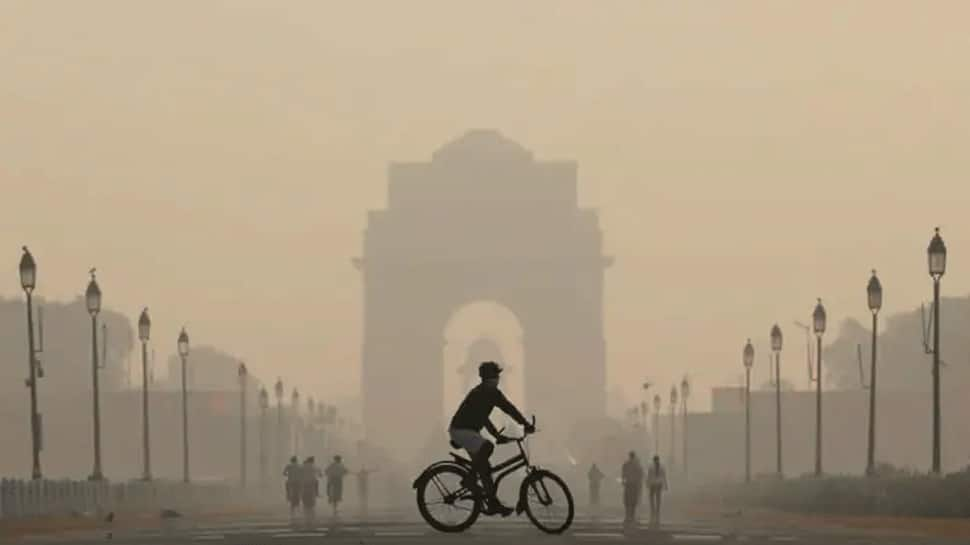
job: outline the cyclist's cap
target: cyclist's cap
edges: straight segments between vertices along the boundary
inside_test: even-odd
[[[499,376],[502,371],[502,369],[496,362],[490,361],[485,361],[480,364],[479,369],[479,376],[484,379],[500,377]]]

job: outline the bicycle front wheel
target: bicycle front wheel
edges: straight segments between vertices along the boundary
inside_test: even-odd
[[[570,527],[574,517],[574,503],[572,495],[568,487],[562,479],[555,474],[545,470],[538,470],[529,474],[522,483],[520,491],[520,500],[529,519],[538,528],[544,532],[551,534],[560,534]]]
[[[417,505],[420,513],[427,523],[438,531],[450,533],[462,532],[473,524],[481,512],[481,499],[461,484],[462,479],[466,476],[467,470],[451,465],[441,465],[431,471],[417,486]]]

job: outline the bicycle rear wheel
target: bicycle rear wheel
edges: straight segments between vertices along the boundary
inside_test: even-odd
[[[462,532],[468,528],[477,520],[482,508],[482,500],[462,485],[461,482],[468,472],[459,466],[441,465],[431,470],[417,486],[417,506],[422,516],[431,527],[441,532],[452,533]]]
[[[560,534],[570,527],[574,517],[574,502],[569,488],[560,477],[546,470],[538,470],[529,474],[523,482],[520,491],[520,500],[524,505],[525,512],[532,523],[542,531],[551,534]]]

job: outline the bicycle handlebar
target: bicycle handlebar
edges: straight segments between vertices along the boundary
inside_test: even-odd
[[[515,442],[521,442],[525,440],[530,434],[529,432],[525,432],[519,437],[508,437],[503,434],[505,427],[498,430],[500,438],[496,438],[498,443]],[[531,426],[534,430],[530,433],[534,433],[538,431],[535,427],[536,419],[535,415],[533,415],[531,421]]]

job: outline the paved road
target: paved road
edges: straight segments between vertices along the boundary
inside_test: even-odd
[[[618,518],[593,519],[579,515],[568,532],[560,536],[548,536],[538,531],[525,517],[505,519],[480,519],[472,529],[460,535],[440,534],[409,514],[385,515],[366,521],[351,518],[343,521],[322,520],[313,529],[293,524],[284,516],[253,517],[229,523],[205,524],[182,520],[175,528],[114,531],[109,542],[106,532],[89,532],[67,536],[27,538],[23,543],[46,544],[188,545],[211,543],[221,545],[302,545],[331,543],[340,545],[423,544],[525,544],[530,543],[555,544],[591,544],[624,543],[680,545],[704,544],[779,545],[954,545],[960,541],[933,538],[880,535],[876,532],[836,528],[762,528],[748,522],[726,520],[702,521],[675,520],[657,532],[642,527],[626,528]]]

